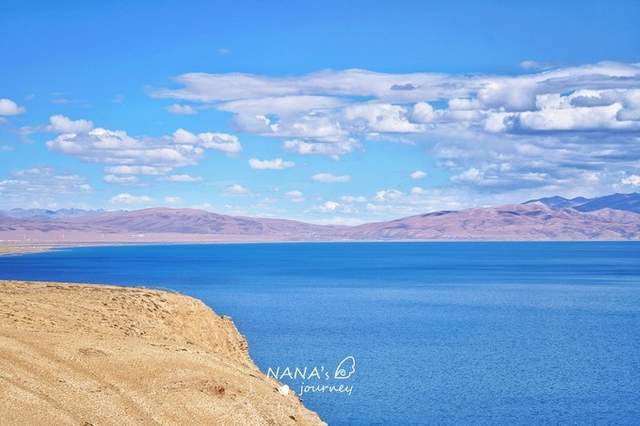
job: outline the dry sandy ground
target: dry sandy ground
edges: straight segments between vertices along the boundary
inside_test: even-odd
[[[318,416],[305,408],[294,394],[280,395],[277,383],[260,372],[248,356],[246,340],[239,334],[230,318],[218,316],[198,300],[174,293],[147,289],[106,286],[0,281],[0,424],[42,425],[63,424],[77,425],[142,424],[290,425],[323,424]]]
[[[49,250],[52,246],[40,245],[0,245],[0,256],[5,255],[19,254],[34,253]]]

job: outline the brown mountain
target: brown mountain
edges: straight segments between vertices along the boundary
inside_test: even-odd
[[[32,216],[26,217],[0,216],[0,240],[12,242],[21,241],[56,242],[164,242],[245,241],[272,241],[327,240],[332,239],[340,233],[340,227],[315,225],[292,220],[263,218],[255,218],[223,215],[195,209],[151,208],[131,211],[92,212],[85,215],[67,217],[54,217]]]
[[[6,242],[94,242],[98,243],[129,242],[307,241],[372,240],[613,240],[640,239],[640,214],[607,208],[589,212],[582,212],[569,208],[555,208],[540,202],[533,202],[524,204],[429,213],[385,222],[363,224],[358,226],[337,226],[317,225],[291,220],[229,216],[193,209],[155,208],[131,211],[93,212],[81,215],[45,217],[41,216],[23,217],[0,216],[0,240]]]
[[[431,240],[475,240],[479,239],[494,240],[604,240],[638,239],[640,236],[640,214],[608,209],[588,213],[584,213],[568,208],[551,208],[542,203],[530,203],[490,208],[476,208],[457,211],[444,211],[414,216],[386,222],[366,224],[351,228],[347,235],[356,239]]]

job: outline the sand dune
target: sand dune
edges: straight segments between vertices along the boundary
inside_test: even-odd
[[[135,424],[201,424],[250,425],[323,424],[318,416],[305,408],[294,394],[282,395],[278,392],[278,383],[262,374],[248,357],[247,344],[229,318],[218,316],[198,300],[177,294],[154,290],[106,286],[0,281],[0,424],[68,424],[72,425]]]

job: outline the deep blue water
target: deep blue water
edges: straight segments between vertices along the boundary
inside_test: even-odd
[[[202,299],[219,313],[232,316],[240,331],[248,337],[251,355],[265,373],[269,367],[324,367],[332,376],[321,383],[353,386],[352,394],[312,393],[303,396],[306,405],[331,424],[533,424],[564,423],[639,424],[640,416],[640,243],[625,242],[589,243],[373,243],[192,245],[80,248],[22,256],[0,257],[0,278],[109,283],[170,288]],[[333,379],[335,365],[350,354],[356,361],[355,373],[346,380]],[[302,380],[282,380],[298,391]],[[315,377],[305,383],[320,383]]]

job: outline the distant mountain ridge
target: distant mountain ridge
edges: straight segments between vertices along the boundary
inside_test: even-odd
[[[129,211],[87,211],[76,209],[49,211],[16,209],[0,214],[0,242],[38,242],[59,243],[63,242],[104,243],[131,242],[207,242],[332,241],[407,240],[640,240],[640,213],[635,212],[640,194],[614,194],[610,196],[589,199],[582,197],[568,199],[561,197],[550,197],[519,204],[494,207],[434,212],[387,221],[353,226],[319,225],[284,219],[260,218],[224,215],[196,209],[176,208],[152,208]]]
[[[594,212],[580,212],[571,208],[557,208],[548,206],[540,202],[510,205],[488,208],[475,208],[458,211],[449,211],[429,213],[385,222],[366,224],[354,227],[347,233],[354,239],[391,240],[630,240],[640,238],[640,214],[610,209],[604,209]]]
[[[629,193],[627,194],[617,193],[609,195],[593,198],[578,197],[570,199],[558,196],[549,197],[532,200],[525,202],[524,204],[536,202],[540,202],[550,207],[563,208],[572,208],[579,211],[586,212],[594,211],[608,208],[617,210],[632,211],[630,212],[640,213],[640,193]]]
[[[82,216],[86,216],[94,214],[100,214],[106,211],[101,209],[97,210],[89,210],[73,208],[53,210],[49,209],[31,209],[16,208],[0,212],[1,215],[17,218],[66,218]]]

